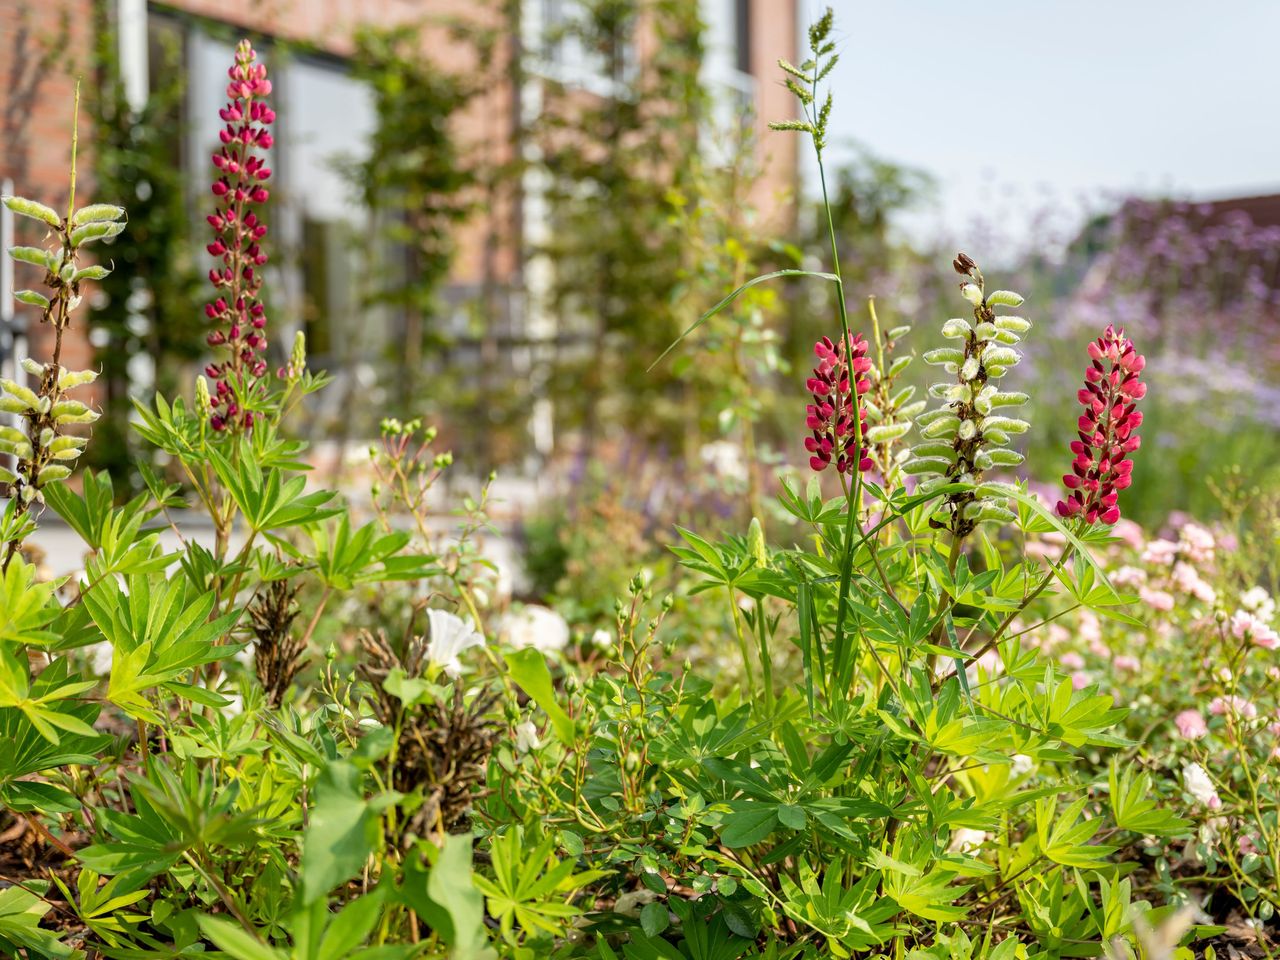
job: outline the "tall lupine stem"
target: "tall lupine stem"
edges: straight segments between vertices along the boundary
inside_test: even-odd
[[[944,402],[937,408],[917,417],[923,441],[912,448],[912,459],[902,466],[905,473],[925,475],[918,488],[922,494],[951,483],[963,485],[966,489],[948,494],[939,514],[930,521],[933,526],[950,530],[953,539],[952,562],[957,560],[959,545],[981,521],[1010,522],[1016,517],[1007,507],[1007,496],[1000,484],[984,481],[984,473],[994,467],[1018,465],[1023,456],[1006,448],[1012,434],[1025,432],[1030,427],[1026,421],[1001,415],[996,411],[1028,402],[1026,394],[1000,391],[995,385],[1021,358],[1012,348],[1031,324],[1021,317],[996,315],[996,306],[1018,307],[1024,300],[1019,294],[1002,290],[986,293],[984,279],[975,261],[961,252],[953,262],[954,269],[964,277],[960,293],[973,307],[973,322],[956,317],[943,324],[943,337],[962,341],[959,347],[933,349],[923,355],[927,363],[942,367],[956,379],[931,385],[930,395]]]
[[[219,113],[226,126],[219,134],[222,144],[211,160],[220,173],[211,188],[219,207],[207,218],[216,235],[206,249],[222,261],[222,267],[210,269],[209,278],[219,296],[206,306],[206,315],[216,328],[206,336],[210,347],[226,347],[230,357],[205,369],[216,385],[211,400],[210,424],[215,430],[252,428],[254,414],[243,406],[257,380],[265,374],[268,365],[261,355],[267,344],[265,307],[261,301],[262,267],[269,260],[260,243],[268,229],[253,208],[267,203],[269,192],[263,184],[272,174],[256,151],[267,151],[274,141],[268,127],[276,117],[263,98],[271,93],[271,83],[248,40],[242,40],[236,50],[235,63],[229,70],[228,103]]]
[[[3,566],[5,570],[32,527],[29,512],[44,501],[43,488],[68,478],[88,439],[66,433],[67,426],[93,423],[100,415],[85,404],[68,397],[68,392],[97,378],[94,370],[73,371],[60,366],[64,336],[73,312],[81,302],[85,282],[102,279],[111,271],[100,265],[80,266],[79,258],[83,245],[117,236],[125,229],[123,208],[108,204],[94,204],[74,210],[78,130],[73,136],[70,196],[65,219],[47,205],[17,197],[3,197],[5,206],[20,215],[39,221],[53,238],[52,248],[21,246],[10,248],[8,254],[15,260],[44,270],[44,284],[50,295],[30,290],[16,291],[15,300],[41,309],[40,322],[51,324],[55,334],[50,359],[44,364],[28,357],[21,362],[26,373],[39,381],[34,390],[10,380],[0,380],[0,411],[20,417],[23,429],[0,425],[0,451],[15,457],[15,470],[0,470],[0,479],[9,485],[14,495],[3,519],[5,547]],[[78,128],[79,89],[77,84],[76,115]]]
[[[1144,417],[1135,404],[1146,394],[1146,385],[1138,379],[1146,361],[1123,332],[1108,324],[1101,337],[1089,344],[1090,365],[1086,371],[1085,385],[1078,393],[1078,400],[1087,409],[1078,421],[1078,437],[1069,447],[1076,455],[1071,472],[1062,478],[1070,494],[1057,504],[1057,513],[1064,518],[1081,517],[1087,523],[1115,524],[1120,518],[1118,494],[1132,483],[1133,461],[1127,456],[1139,448],[1141,440],[1135,432]]]

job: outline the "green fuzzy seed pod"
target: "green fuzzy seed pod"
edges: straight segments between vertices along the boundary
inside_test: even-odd
[[[62,373],[58,379],[58,386],[60,390],[66,390],[94,382],[98,375],[96,371],[90,370],[73,372],[70,371]]]
[[[916,387],[913,385],[908,385],[902,389],[892,397],[891,402],[892,406],[896,408],[905,404],[913,398],[916,392]]]
[[[29,460],[33,455],[33,449],[28,441],[23,440],[20,444],[6,440],[0,439],[0,453],[5,453],[14,457],[19,460]]]
[[[887,443],[900,438],[908,433],[912,424],[908,422],[890,423],[869,428],[865,438],[872,443]]]
[[[37,486],[42,486],[48,483],[62,480],[71,475],[71,468],[58,464],[49,464],[42,468],[37,475],[36,482]]]
[[[17,214],[39,220],[52,227],[60,226],[61,220],[57,213],[51,208],[37,202],[14,196],[6,196],[1,199],[5,206]]]
[[[937,348],[923,353],[924,360],[931,365],[943,365],[948,363],[961,364],[965,358],[962,350],[954,348]]]
[[[1010,439],[1008,434],[996,428],[984,428],[983,433],[984,441],[990,444],[1001,446],[1007,445]]]
[[[43,377],[45,367],[32,358],[28,357],[22,360],[21,364],[23,368],[30,376],[37,377]]]
[[[72,231],[69,238],[70,243],[73,248],[92,242],[113,238],[123,232],[125,223],[101,221],[82,225]]]
[[[87,438],[72,436],[61,436],[53,439],[48,446],[51,453],[56,454],[70,450],[81,451],[87,443]]]
[[[990,306],[999,306],[1018,307],[1024,302],[1024,298],[1019,294],[1015,292],[1006,290],[997,290],[987,296],[987,304]]]
[[[45,448],[49,447],[56,435],[51,428],[45,427],[40,431],[39,440],[40,447]]]
[[[92,265],[76,271],[71,278],[73,282],[79,282],[85,280],[101,280],[110,275],[111,270],[106,267],[99,265]]]
[[[897,413],[901,416],[910,419],[914,419],[925,410],[927,403],[923,400],[919,400],[902,407]]]
[[[989,322],[981,322],[974,329],[974,335],[980,341],[987,341],[993,339],[996,335],[997,331],[994,325]]]
[[[12,471],[6,468],[0,467],[0,483],[6,483],[15,484],[19,482],[19,477]]]
[[[973,329],[969,322],[962,318],[953,318],[948,320],[943,324],[941,332],[944,338],[957,339],[962,339],[967,338]]]
[[[29,405],[17,398],[9,396],[4,396],[0,398],[0,412],[12,414],[22,414],[27,412],[31,409]]]
[[[1000,416],[986,418],[983,424],[984,431],[993,429],[1008,434],[1020,434],[1026,432],[1030,426],[1029,422],[1019,419]]]
[[[945,474],[952,465],[950,461],[940,458],[925,458],[909,460],[902,465],[903,472],[909,475],[930,474]]]
[[[888,375],[890,379],[897,377],[900,374],[909,366],[913,358],[910,356],[900,356],[894,360],[890,366]]]
[[[0,439],[12,444],[21,444],[27,442],[27,436],[21,431],[13,427],[7,426],[0,426]]]
[[[50,307],[50,300],[45,296],[35,291],[29,290],[20,290],[13,293],[14,299],[30,306],[35,306],[43,309]]]
[[[1017,334],[1022,334],[1028,331],[1032,324],[1024,318],[1018,316],[1008,315],[996,317],[994,321],[994,325],[998,330],[1011,332]]]
[[[941,457],[951,461],[955,460],[956,452],[950,444],[938,442],[924,442],[911,447],[911,453],[913,457],[921,458],[932,457]]]
[[[1001,448],[995,448],[980,452],[978,459],[981,469],[989,469],[996,466],[1012,467],[1021,464],[1025,459],[1023,455],[1015,451]],[[985,466],[980,462],[985,460]]]
[[[982,355],[984,364],[988,365],[1011,366],[1016,364],[1020,358],[1019,354],[1014,350],[1001,346],[989,346]]]
[[[993,341],[1003,344],[1010,345],[1014,345],[1020,342],[1022,338],[1016,334],[1006,331],[997,331]]]
[[[50,258],[48,252],[40,248],[25,246],[15,246],[8,249],[9,256],[16,261],[30,264],[48,270]]]
[[[0,385],[8,394],[27,405],[27,409],[38,409],[40,399],[35,392],[26,387],[8,379],[0,379]]]
[[[989,380],[1001,379],[1008,373],[1009,367],[1002,365],[983,365]]]
[[[952,410],[945,407],[940,407],[916,417],[918,426],[927,426],[942,418],[950,418],[958,423],[958,419]]]
[[[88,205],[75,212],[72,219],[72,226],[78,226],[89,223],[118,220],[125,215],[125,208],[105,203]]]
[[[911,330],[910,325],[901,325],[890,329],[887,333],[888,340],[897,340],[907,335]]]
[[[990,400],[992,407],[1010,407],[1023,405],[1028,402],[1030,398],[1027,394],[1019,392],[999,392],[991,396]]]
[[[954,436],[959,426],[959,418],[953,415],[948,418],[936,420],[921,430],[921,436],[927,439],[938,439],[944,437]]]

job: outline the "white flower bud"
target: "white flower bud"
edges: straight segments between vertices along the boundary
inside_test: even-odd
[[[969,357],[964,363],[959,372],[960,379],[966,383],[973,380],[978,376],[980,369],[980,361],[975,357]]]

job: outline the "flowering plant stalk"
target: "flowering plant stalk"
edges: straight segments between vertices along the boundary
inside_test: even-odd
[[[65,219],[47,205],[18,197],[3,197],[3,202],[11,211],[40,223],[54,242],[49,247],[15,246],[7,252],[15,261],[42,269],[49,294],[23,289],[14,295],[19,302],[40,309],[40,323],[52,326],[54,333],[52,352],[45,364],[26,357],[21,364],[26,373],[38,381],[34,389],[8,379],[0,380],[0,411],[20,418],[22,429],[0,425],[0,451],[15,458],[15,469],[0,468],[0,481],[8,485],[12,495],[2,523],[5,570],[31,527],[24,517],[34,504],[44,504],[44,488],[70,476],[88,438],[66,432],[68,427],[92,424],[100,416],[84,403],[69,396],[70,391],[93,382],[97,375],[93,370],[71,371],[61,365],[64,334],[89,282],[107,277],[111,269],[100,265],[81,265],[80,258],[87,244],[116,237],[125,229],[123,208],[109,204],[94,204],[75,209],[77,132],[73,137],[71,175],[68,208]],[[76,120],[78,125],[79,91],[76,87]]]
[[[255,417],[250,407],[255,382],[265,374],[268,366],[261,355],[267,346],[265,307],[261,299],[262,269],[269,259],[261,243],[268,230],[257,211],[270,199],[266,183],[272,172],[258,151],[266,152],[274,143],[269,128],[276,116],[265,99],[273,90],[264,64],[256,63],[256,53],[245,39],[236,48],[234,65],[228,69],[227,105],[218,112],[225,125],[219,134],[222,145],[211,159],[219,174],[211,189],[219,205],[207,219],[216,236],[207,248],[209,254],[220,259],[223,267],[210,269],[209,280],[219,295],[205,307],[206,316],[215,327],[205,338],[211,347],[227,349],[228,359],[207,365],[206,373],[215,383],[210,422],[214,430],[251,428]]]

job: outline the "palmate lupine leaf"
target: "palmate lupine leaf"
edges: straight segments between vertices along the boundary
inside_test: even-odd
[[[212,592],[194,590],[185,578],[166,579],[162,574],[136,574],[126,577],[127,595],[114,577],[105,578],[97,588],[84,595],[84,603],[95,623],[115,650],[107,697],[136,719],[159,722],[163,720],[143,696],[146,690],[161,686],[187,697],[220,706],[224,701],[207,691],[199,691],[179,679],[193,668],[225,658],[239,649],[240,645],[217,644],[234,625],[239,615],[232,613],[209,621],[216,599]]]

